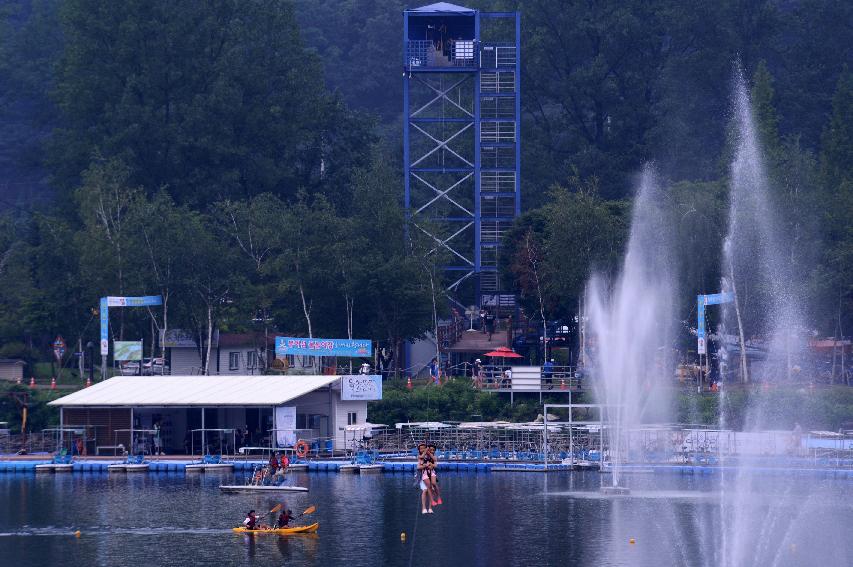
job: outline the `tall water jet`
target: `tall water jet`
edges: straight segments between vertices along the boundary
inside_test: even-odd
[[[632,214],[630,238],[621,271],[612,286],[603,275],[594,275],[587,286],[586,299],[589,335],[594,344],[594,355],[590,361],[594,374],[593,382],[597,398],[604,404],[609,433],[609,448],[613,487],[621,486],[622,469],[628,448],[628,432],[652,416],[659,420],[669,406],[667,382],[671,377],[668,360],[673,334],[675,281],[672,257],[671,224],[666,213],[662,189],[651,167],[646,167],[641,176]]]
[[[767,354],[763,362],[752,365],[752,373],[743,368],[739,371],[742,381],[749,381],[750,377],[761,380],[777,380],[791,377],[791,370],[801,348],[794,333],[802,329],[803,313],[797,291],[796,276],[792,269],[772,194],[746,84],[741,73],[737,70],[733,96],[733,111],[735,142],[735,152],[730,174],[729,228],[724,243],[723,289],[737,292],[737,302],[724,308],[724,326],[729,330],[743,329],[737,334],[764,337],[762,348]],[[739,345],[740,356],[745,355],[744,345]]]
[[[803,310],[797,293],[798,285],[786,252],[785,236],[781,228],[745,80],[739,70],[735,74],[733,94],[733,122],[735,138],[735,150],[730,173],[729,230],[724,242],[722,288],[735,294],[736,302],[724,306],[722,336],[726,338],[728,330],[737,331],[740,338],[736,355],[727,353],[732,365],[737,358],[739,369],[737,375],[741,381],[777,382],[791,377],[793,364],[799,357],[802,346],[797,339],[797,331],[802,329]],[[778,550],[803,519],[797,517],[808,502],[808,495],[790,496],[790,485],[770,498],[764,492],[763,480],[753,471],[760,463],[761,456],[741,454],[735,461],[722,463],[721,519],[725,527],[720,534],[720,565],[770,564],[776,562]],[[745,413],[743,428],[747,434],[766,435],[766,430],[780,427],[766,418],[782,419],[790,408],[778,407],[754,391]],[[744,337],[761,337],[752,344],[745,344]],[[727,395],[728,385],[722,388],[721,408]],[[721,412],[721,429],[727,429],[725,413]],[[793,437],[792,451],[799,451],[799,441]],[[747,368],[747,352],[754,358]],[[723,348],[734,341],[723,341]]]

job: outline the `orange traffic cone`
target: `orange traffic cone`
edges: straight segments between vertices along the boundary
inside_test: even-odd
[[[412,390],[413,387],[411,378],[410,376],[407,380],[407,388],[408,390]]]
[[[561,383],[560,388],[561,390],[565,390],[566,388],[565,384],[565,380],[563,379],[561,379]]]
[[[55,390],[56,388],[56,381],[55,377],[52,377],[51,380],[50,390]]]
[[[92,385],[91,378],[89,377],[87,377],[85,387],[90,387]]]
[[[36,387],[35,379],[34,376],[31,376],[31,381],[30,379],[29,387],[33,389]]]

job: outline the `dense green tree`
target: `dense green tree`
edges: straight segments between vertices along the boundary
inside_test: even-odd
[[[2,174],[0,181],[0,209],[15,203],[22,204],[45,201],[52,196],[44,166],[42,143],[56,123],[56,109],[49,96],[54,80],[55,64],[62,50],[62,40],[58,22],[58,0],[8,0],[0,4],[0,170]]]
[[[575,313],[586,284],[592,272],[599,272],[606,276],[612,274],[619,261],[627,238],[628,208],[627,203],[619,201],[605,201],[595,191],[595,186],[588,185],[572,192],[565,188],[556,188],[552,193],[552,204],[545,208],[548,225],[543,252],[547,260],[544,264],[545,286],[546,293],[554,299],[556,312],[564,315]]]
[[[836,336],[850,333],[853,326],[853,224],[851,220],[853,216],[853,125],[850,118],[853,114],[853,73],[846,69],[839,79],[832,103],[832,116],[823,133],[823,148],[820,167],[824,188],[822,213],[823,257],[814,274],[814,286],[822,299],[822,327],[825,332]]]
[[[625,195],[626,175],[637,170],[648,157],[647,136],[654,123],[653,108],[659,96],[656,80],[664,64],[667,49],[666,30],[659,11],[651,3],[639,1],[614,3],[554,2],[543,0],[529,0],[523,4],[526,24],[523,29],[525,36],[524,97],[522,103],[533,122],[525,146],[525,168],[541,183],[548,185],[568,177],[575,167],[583,177],[596,175],[601,179],[602,197],[618,197]]]
[[[195,214],[186,207],[178,207],[167,192],[161,191],[149,199],[140,195],[131,203],[128,220],[133,232],[132,241],[134,248],[128,261],[139,279],[137,292],[144,295],[159,294],[163,300],[162,308],[156,311],[149,307],[147,312],[160,337],[164,337],[170,327],[171,316],[181,322],[182,313],[181,302],[189,292],[187,285],[192,276],[189,265],[186,261],[187,244],[197,236],[194,230],[198,225],[195,221]],[[160,341],[161,356],[165,356],[165,344],[155,336],[154,341]],[[169,309],[177,305],[177,309]]]
[[[400,177],[380,154],[375,154],[370,166],[355,172],[353,188],[353,229],[365,238],[368,248],[359,254],[360,274],[359,286],[361,290],[358,300],[363,307],[357,310],[356,327],[396,351],[396,360],[401,361],[402,342],[422,337],[432,326],[432,293],[418,258],[406,246],[406,222],[401,205]]]
[[[351,116],[345,107],[324,92],[317,59],[303,48],[290,3],[267,0],[256,2],[220,0],[210,3],[176,3],[164,0],[116,3],[102,0],[65,0],[61,13],[66,46],[59,68],[56,96],[63,117],[52,143],[52,161],[56,182],[72,188],[96,151],[108,158],[119,157],[129,166],[133,183],[152,193],[165,186],[179,203],[207,204],[225,197],[239,198],[268,191],[282,195],[294,195],[299,187],[333,193],[342,189],[350,168],[360,163],[359,152],[365,138],[363,122]]]
[[[297,19],[302,25],[301,33],[306,44],[318,54],[324,68],[326,82],[329,87],[342,93],[349,106],[374,112],[390,122],[401,113],[402,87],[400,72],[402,57],[402,13],[406,5],[400,0],[296,0]]]

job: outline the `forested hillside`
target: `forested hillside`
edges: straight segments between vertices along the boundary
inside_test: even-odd
[[[53,336],[95,338],[99,296],[163,294],[167,305],[152,316],[157,327],[243,331],[271,326],[287,333],[369,337],[389,345],[420,336],[433,326],[433,270],[405,245],[400,172],[402,3],[398,0],[281,0],[184,2],[160,0],[6,0],[0,10],[0,357],[45,358]],[[523,214],[506,243],[504,278],[518,287],[531,310],[535,301],[524,255],[534,248],[541,256],[544,293],[550,318],[572,317],[590,269],[611,270],[622,253],[635,175],[651,160],[668,184],[673,217],[681,242],[685,297],[717,289],[720,243],[725,226],[730,95],[733,71],[739,64],[750,81],[779,206],[791,236],[790,258],[806,284],[814,328],[823,333],[849,332],[853,324],[853,90],[853,4],[844,0],[661,1],[480,0],[460,3],[488,10],[518,9],[522,12]],[[150,333],[150,314],[128,312],[111,325],[116,338]]]

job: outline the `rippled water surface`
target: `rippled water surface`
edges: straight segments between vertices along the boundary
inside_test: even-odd
[[[444,473],[441,477],[445,503],[429,516],[419,515],[419,495],[408,474],[354,475],[323,473],[297,475],[297,483],[310,487],[309,493],[281,497],[219,494],[218,484],[234,480],[233,475],[117,475],[95,474],[43,475],[0,474],[0,565],[70,565],[346,565],[352,567],[374,565],[592,565],[603,566],[718,565],[717,543],[723,508],[719,478],[669,475],[635,475],[628,479],[635,493],[628,497],[602,497],[596,493],[602,477],[597,473],[495,473],[487,474]],[[840,480],[768,478],[756,503],[766,502],[769,511],[755,535],[758,550],[763,536],[774,546],[773,552],[756,555],[755,565],[844,565],[853,554],[849,530],[853,523],[852,482]],[[321,523],[318,535],[245,537],[231,532],[249,509],[268,510],[282,500],[296,513],[316,504],[318,512],[307,518]],[[771,505],[780,494],[791,504],[781,507]]]

